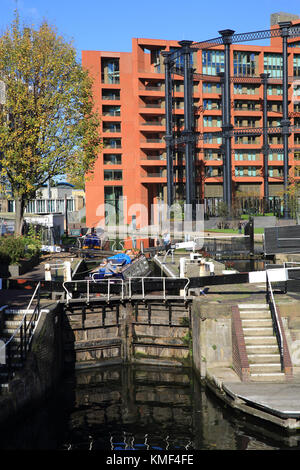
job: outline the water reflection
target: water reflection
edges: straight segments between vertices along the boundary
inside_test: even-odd
[[[17,423],[9,429],[6,425],[0,432],[0,449],[58,449],[67,451],[78,450],[185,450],[250,450],[299,449],[299,435],[284,435],[278,428],[268,428],[246,416],[236,415],[198,382],[191,370],[164,369],[156,367],[118,366],[73,373],[65,378],[55,396],[36,412]]]

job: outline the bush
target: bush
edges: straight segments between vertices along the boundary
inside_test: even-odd
[[[27,236],[21,236],[16,238],[12,237],[7,237],[3,236],[0,240],[0,262],[4,264],[18,264],[23,259],[30,259],[31,257],[40,253],[41,243],[38,236],[29,233]]]

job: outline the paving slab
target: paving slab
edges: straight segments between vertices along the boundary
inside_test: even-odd
[[[223,382],[223,390],[234,398],[238,398],[243,400],[247,403],[260,408],[272,414],[285,418],[300,418],[300,383],[290,382],[285,383],[253,383]]]

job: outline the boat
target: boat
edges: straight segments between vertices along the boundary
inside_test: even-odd
[[[126,280],[133,277],[146,277],[152,274],[148,260],[144,254],[136,251],[128,250],[124,253],[121,252],[107,258],[103,259],[99,267],[94,270],[91,274],[92,279],[95,281],[103,279],[121,279]]]

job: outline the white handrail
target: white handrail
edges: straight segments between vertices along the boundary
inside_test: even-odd
[[[129,298],[133,297],[132,296],[132,292],[131,285],[132,280],[141,280],[142,284],[142,296],[144,300],[145,298],[145,282],[143,281],[153,279],[157,281],[162,281],[163,285],[163,295],[164,301],[166,298],[166,281],[171,281],[179,279],[179,280],[183,280],[187,281],[184,287],[184,294],[183,296],[186,300],[186,296],[187,288],[190,282],[190,278],[176,278],[156,277],[131,277],[128,279],[129,285]]]
[[[124,280],[122,279],[118,279],[114,278],[112,279],[108,278],[110,279],[93,279],[81,280],[65,281],[62,285],[66,293],[67,304],[68,304],[71,297],[71,292],[66,288],[68,287],[64,284],[71,284],[71,283],[76,285],[81,283],[86,285],[87,302],[89,303],[90,299],[91,299],[90,284],[101,283],[107,283],[107,299],[109,302],[111,295],[110,288],[111,284],[120,283],[121,283],[121,298],[123,301],[124,295]]]
[[[40,282],[39,282],[36,287],[33,294],[27,307],[20,323],[13,333],[9,339],[0,349],[1,350],[7,346],[14,338],[21,328],[23,324],[26,320],[26,316],[28,313],[31,307],[33,301],[35,297],[37,292],[40,288]],[[40,313],[40,309],[39,308],[38,317],[36,323],[38,322]],[[29,340],[30,343],[31,339],[31,337]]]

